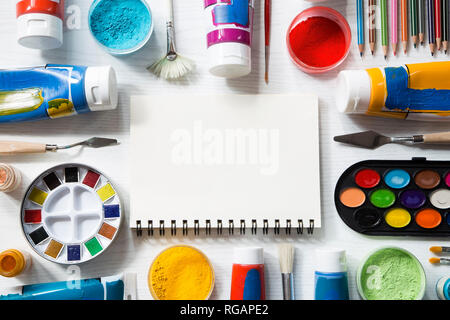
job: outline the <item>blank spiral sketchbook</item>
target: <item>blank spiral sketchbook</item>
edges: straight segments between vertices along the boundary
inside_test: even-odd
[[[132,96],[131,101],[131,204],[130,227],[138,229],[138,234],[144,229],[159,231],[183,229],[183,234],[193,227],[197,233],[202,228],[219,231],[252,228],[252,232],[261,229],[265,232],[296,229],[302,234],[303,226],[312,232],[312,228],[321,228],[320,199],[318,112],[318,98],[311,95],[153,95],[149,96]]]

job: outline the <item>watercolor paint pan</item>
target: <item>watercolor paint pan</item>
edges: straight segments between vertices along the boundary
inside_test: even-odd
[[[353,230],[363,234],[377,236],[424,236],[435,237],[450,236],[450,161],[428,161],[424,158],[414,158],[410,160],[370,160],[359,162],[349,167],[340,177],[335,187],[335,205],[338,213],[342,220]]]
[[[99,171],[86,165],[69,163],[57,166],[49,169],[42,173],[32,182],[27,191],[22,202],[21,213],[21,223],[24,234],[30,245],[39,255],[48,260],[62,264],[78,264],[91,260],[104,252],[115,239],[119,231],[122,219],[122,208],[119,196],[111,181]]]

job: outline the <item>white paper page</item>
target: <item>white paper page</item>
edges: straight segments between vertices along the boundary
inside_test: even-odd
[[[221,96],[163,95],[157,96],[131,96],[131,209],[130,226],[134,228],[137,220],[141,220],[143,229],[148,225],[147,221],[152,219],[154,227],[159,226],[160,220],[164,220],[165,227],[170,227],[172,219],[176,221],[177,228],[183,227],[183,220],[187,220],[189,229],[194,227],[194,220],[199,220],[200,229],[205,227],[206,220],[210,220],[211,226],[216,228],[218,220],[222,220],[224,229],[228,227],[229,220],[234,220],[234,226],[239,227],[242,219],[249,228],[255,218],[258,228],[262,228],[265,219],[272,228],[277,218],[282,228],[286,227],[286,221],[290,220],[293,228],[298,227],[298,220],[302,219],[305,227],[309,226],[310,219],[314,219],[314,227],[321,228],[318,123],[318,100],[316,96],[306,95],[225,95]]]

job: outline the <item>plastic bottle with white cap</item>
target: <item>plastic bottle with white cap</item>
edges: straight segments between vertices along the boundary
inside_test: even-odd
[[[349,300],[349,295],[346,256],[345,250],[329,249],[317,249],[316,254],[315,289],[315,300]]]
[[[234,254],[232,271],[231,288],[230,300],[265,300],[264,260],[264,255],[263,248],[259,247],[243,247],[243,248],[234,248]]]
[[[16,6],[18,34],[18,42],[23,46],[34,49],[48,50],[60,47],[63,43],[63,32],[64,10],[64,0],[18,0]]]
[[[95,66],[91,67],[68,65],[48,65],[39,67],[0,70],[0,119],[0,123],[52,119],[95,111],[100,111],[116,109],[118,101],[117,81],[114,69],[110,66]]]
[[[208,65],[210,73],[218,77],[231,78],[241,77],[247,75],[251,72],[251,49],[253,22],[254,0],[234,0],[230,2],[229,0],[204,0],[205,16],[207,27],[207,36],[206,34],[207,45]]]

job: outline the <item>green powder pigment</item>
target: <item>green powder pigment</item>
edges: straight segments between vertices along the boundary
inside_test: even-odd
[[[404,251],[396,248],[386,248],[378,251],[370,256],[362,267],[360,275],[360,290],[363,296],[368,300],[414,300],[420,297],[425,285],[425,277],[424,272],[420,264],[415,257]]]

